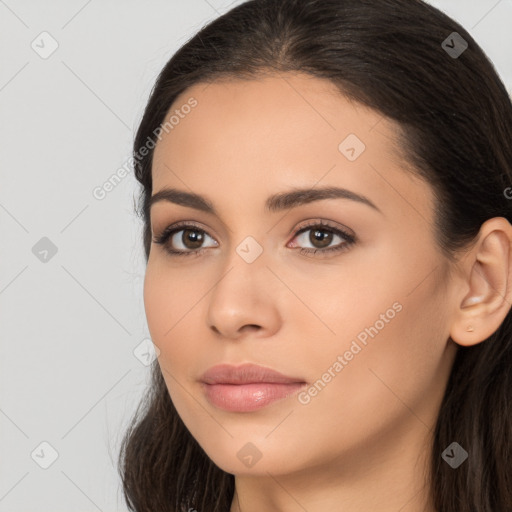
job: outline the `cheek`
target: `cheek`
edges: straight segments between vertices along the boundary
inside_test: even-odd
[[[198,392],[192,380],[197,377],[195,371],[198,357],[201,353],[196,341],[202,339],[199,334],[197,313],[193,308],[201,306],[200,300],[208,290],[198,290],[197,285],[191,286],[191,279],[187,278],[185,273],[170,270],[159,262],[147,265],[143,293],[147,322],[152,340],[160,351],[158,363],[170,397],[181,419],[190,431],[196,436],[198,425],[209,424],[210,416],[205,415],[203,407],[198,406],[198,400],[191,397]]]
[[[159,276],[153,265],[148,263],[146,270],[144,281],[143,294],[145,312],[149,330],[153,341],[161,349],[161,338],[163,334],[169,327],[168,323],[164,323],[164,319],[166,315],[168,300],[165,293],[165,279]]]
[[[200,352],[198,344],[204,339],[204,329],[198,328],[203,319],[198,317],[198,310],[204,306],[204,302],[207,298],[208,288],[207,284],[201,285],[200,279],[192,279],[186,271],[166,268],[165,262],[155,261],[148,264],[145,275],[143,293],[146,318],[149,331],[153,342],[160,350],[159,364],[164,369],[176,376],[180,375],[182,380],[189,377],[185,373],[189,371],[191,363],[196,360]]]
[[[160,264],[150,262],[146,269],[143,292],[145,312],[148,326],[153,342],[157,345],[162,353],[166,351],[170,341],[180,327],[180,318],[186,321],[186,311],[185,306],[190,302],[186,296],[192,294],[187,292],[187,287],[172,277],[176,274],[162,268]]]
[[[417,421],[416,415],[428,423],[443,392],[448,374],[445,353],[448,337],[447,300],[443,288],[433,276],[417,287],[414,279],[402,269],[402,273],[388,273],[373,281],[371,294],[357,292],[360,287],[349,288],[356,291],[351,296],[338,294],[338,311],[332,310],[330,314],[322,317],[338,334],[319,341],[316,347],[303,343],[305,360],[310,368],[311,395],[303,397],[304,414],[311,419],[307,427],[311,436],[323,425],[330,425],[348,439],[353,436],[366,438],[401,419]],[[361,425],[358,433],[353,432],[353,425]],[[304,324],[301,332],[308,332]],[[338,410],[339,414],[333,415],[332,410]]]

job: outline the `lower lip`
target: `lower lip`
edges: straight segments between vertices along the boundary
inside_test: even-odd
[[[203,389],[209,402],[215,406],[224,410],[234,412],[248,412],[260,409],[278,400],[288,397],[306,385],[305,383],[253,383],[234,385],[236,384],[210,384],[202,383]]]

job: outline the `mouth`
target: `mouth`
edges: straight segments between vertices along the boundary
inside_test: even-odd
[[[232,412],[249,412],[257,410],[277,401],[289,397],[307,385],[303,378],[289,377],[269,368],[251,364],[245,364],[237,367],[230,365],[218,365],[209,369],[200,379],[202,389],[208,401],[217,408]]]
[[[235,412],[251,412],[262,408],[278,400],[286,398],[295,393],[306,385],[305,383],[291,383],[287,384],[265,383],[238,384],[203,384],[204,393],[211,404],[226,411]]]

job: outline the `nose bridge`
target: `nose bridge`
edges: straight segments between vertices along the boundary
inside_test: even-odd
[[[227,257],[226,265],[228,269],[233,265],[245,265],[248,271],[254,270],[263,266],[268,260],[266,251],[268,251],[271,245],[271,239],[272,233],[269,233],[269,226],[260,215],[254,213],[259,209],[259,204],[252,204],[248,199],[244,205],[239,203],[237,209],[231,213],[230,217],[236,221],[230,225],[228,236],[229,240],[227,245],[230,252]]]
[[[223,288],[223,282],[231,288],[234,285],[236,289],[239,285],[243,292],[244,287],[253,287],[257,285],[263,285],[267,280],[265,276],[269,272],[266,266],[268,260],[261,234],[258,241],[254,235],[239,236],[237,242],[235,231],[231,234],[234,235],[230,248],[223,265],[222,277],[215,288]],[[255,291],[246,288],[245,296]]]
[[[222,272],[213,288],[208,307],[208,323],[210,327],[226,336],[233,336],[245,325],[255,325],[272,330],[276,327],[271,325],[277,317],[275,313],[275,306],[269,298],[273,295],[269,293],[270,279],[275,279],[267,267],[268,259],[262,241],[257,240],[253,235],[239,236],[237,241],[237,232],[233,231],[231,248],[222,265]]]

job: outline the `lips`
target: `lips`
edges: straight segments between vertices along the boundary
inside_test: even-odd
[[[211,368],[204,373],[200,380],[207,384],[237,384],[260,383],[279,383],[283,384],[298,383],[306,383],[303,378],[289,377],[281,373],[266,367],[248,363],[238,366],[234,366],[226,364],[218,365]]]
[[[216,407],[231,412],[247,412],[254,411],[293,394],[306,385],[304,379],[297,377],[290,377],[269,368],[251,364],[245,364],[238,366],[224,364],[212,367],[201,376],[200,381],[207,400]]]

